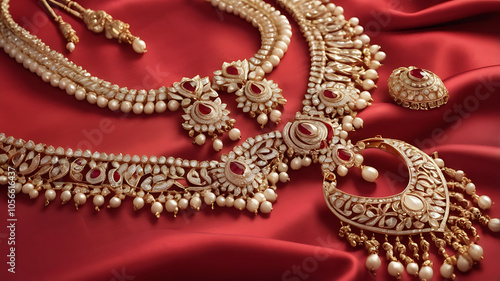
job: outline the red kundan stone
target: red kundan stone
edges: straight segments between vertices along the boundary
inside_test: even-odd
[[[205,115],[207,115],[211,113],[212,112],[212,108],[201,103],[199,105],[198,103],[198,108],[201,113]]]
[[[236,162],[230,162],[230,166],[229,167],[232,173],[239,175],[243,175],[245,171],[246,168],[245,167],[243,164]]]

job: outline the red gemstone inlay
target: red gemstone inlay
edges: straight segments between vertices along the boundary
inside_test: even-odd
[[[260,94],[262,93],[262,89],[258,86],[254,84],[251,84],[251,91],[255,94]]]
[[[235,66],[231,65],[226,68],[226,73],[232,75],[238,75],[239,73],[238,69]]]
[[[93,179],[97,178],[101,175],[101,171],[98,169],[93,169],[90,174],[90,178],[94,178]]]
[[[418,79],[422,79],[426,78],[426,73],[421,69],[416,68],[416,69],[411,70],[410,73],[411,76]]]
[[[77,159],[75,162],[76,164],[81,165],[82,163],[82,159]]]
[[[120,180],[121,176],[118,172],[115,171],[113,175],[113,178],[115,182],[118,182]]]
[[[337,154],[339,158],[340,159],[344,161],[349,161],[351,159],[352,155],[350,152],[343,149],[338,149],[337,152]]]
[[[322,140],[320,144],[320,149],[326,148],[327,146],[327,142],[324,140]]]
[[[212,112],[212,108],[201,103],[199,105],[198,103],[198,108],[201,113],[205,115],[207,115],[211,113]]]
[[[187,90],[193,92],[196,90],[196,82],[192,81],[186,81],[182,83],[182,87]]]
[[[333,138],[333,129],[330,124],[326,123],[324,123],[327,129],[327,139],[330,140]]]
[[[245,171],[246,168],[245,167],[243,164],[236,162],[230,162],[230,166],[229,166],[232,173],[239,175],[243,175]]]
[[[323,93],[324,96],[328,98],[334,99],[338,97],[338,94],[337,94],[332,91],[328,90],[324,90]]]
[[[307,135],[312,135],[313,133],[313,129],[311,124],[306,124],[300,123],[298,126],[299,131],[304,134]]]

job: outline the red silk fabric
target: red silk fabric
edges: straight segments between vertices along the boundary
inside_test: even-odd
[[[314,165],[291,173],[291,182],[279,185],[278,198],[271,215],[257,215],[231,208],[203,208],[200,212],[190,211],[179,213],[175,219],[165,211],[158,220],[147,209],[133,212],[131,200],[125,200],[120,208],[95,212],[90,201],[77,211],[69,204],[61,207],[59,197],[48,207],[43,206],[43,193],[35,201],[22,194],[17,195],[15,209],[17,220],[15,234],[16,274],[7,272],[8,241],[6,191],[2,186],[0,206],[0,280],[344,280],[393,280],[387,273],[387,265],[381,249],[382,265],[374,278],[365,268],[366,253],[362,247],[354,249],[338,236],[339,222],[325,204],[322,193],[322,177],[319,165]],[[498,109],[500,95],[500,1],[460,1],[345,0],[334,3],[343,6],[346,18],[358,17],[374,44],[379,44],[388,56],[379,72],[378,88],[373,92],[374,104],[363,111],[364,128],[350,135],[353,141],[377,135],[404,140],[430,153],[437,150],[448,167],[464,170],[476,185],[478,194],[487,194],[496,202],[500,202],[500,117]],[[90,32],[83,24],[64,14],[64,19],[73,25],[80,39],[74,52],[68,55],[58,29],[35,1],[13,0],[10,8],[14,19],[54,49],[61,52],[96,76],[130,88],[157,88],[163,85],[168,86],[184,77],[211,76],[224,62],[249,58],[259,49],[260,35],[250,24],[236,16],[220,12],[204,1],[132,1],[84,1],[83,6],[96,10],[102,9],[131,25],[130,30],[147,42],[148,53],[139,56],[131,48]],[[1,52],[0,57],[0,131],[16,137],[57,146],[96,150],[101,152],[146,155],[163,155],[202,160],[220,158],[208,144],[203,147],[194,146],[181,126],[180,112],[147,116],[117,113],[77,100],[63,91],[54,88]],[[441,108],[428,111],[414,111],[399,107],[389,98],[386,80],[394,68],[411,65],[431,70],[440,76],[450,92],[450,102]],[[309,64],[307,44],[289,14],[285,13],[292,23],[293,35],[289,49],[279,66],[268,78],[278,82],[287,100],[279,130],[299,110],[307,87]],[[354,171],[339,180],[339,187],[349,192],[371,196],[395,194],[405,187],[406,174],[396,159],[378,151],[366,151],[366,162],[380,170],[378,184],[368,184]],[[476,224],[485,259],[469,273],[458,273],[457,280],[498,280],[499,236]],[[244,139],[276,128],[259,129],[257,123],[235,108],[234,96],[225,95],[221,98],[229,105]],[[438,270],[442,262],[431,249],[434,266],[434,280],[442,280]],[[493,217],[500,217],[500,207],[496,203],[488,213]],[[228,153],[235,144],[225,137],[223,152]],[[403,280],[418,280],[404,273]]]

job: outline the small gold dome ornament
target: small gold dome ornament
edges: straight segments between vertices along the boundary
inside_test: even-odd
[[[426,110],[436,108],[447,103],[449,97],[448,92],[440,78],[432,72],[428,70],[418,68],[414,66],[407,67],[401,67],[393,71],[388,80],[389,93],[396,103],[406,108],[417,110]]]

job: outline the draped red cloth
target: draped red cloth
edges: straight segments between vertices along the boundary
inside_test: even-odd
[[[322,177],[319,165],[312,165],[297,172],[290,172],[291,182],[279,185],[278,198],[271,215],[256,215],[227,208],[202,208],[201,212],[189,211],[179,213],[175,219],[166,212],[158,220],[146,209],[134,213],[131,200],[125,200],[120,208],[96,212],[89,201],[77,211],[71,204],[61,206],[59,198],[45,208],[43,195],[32,201],[23,194],[16,196],[15,274],[8,272],[7,257],[9,253],[6,188],[0,196],[0,280],[376,280],[392,280],[387,273],[387,264],[381,251],[382,266],[374,277],[365,268],[366,253],[362,247],[352,248],[338,234],[340,223],[325,204],[322,193]],[[379,72],[378,88],[373,92],[373,105],[361,112],[365,127],[350,135],[353,141],[377,135],[404,140],[429,153],[437,150],[448,167],[464,170],[476,185],[478,194],[487,194],[495,201],[500,201],[500,114],[500,1],[461,1],[343,0],[334,3],[343,6],[346,18],[357,17],[374,44],[380,44],[388,56]],[[183,77],[210,76],[222,63],[251,57],[260,45],[259,33],[250,24],[236,16],[219,11],[203,1],[133,1],[84,1],[83,6],[97,10],[101,9],[131,25],[130,30],[147,42],[148,53],[139,56],[130,47],[91,33],[83,24],[65,15],[64,19],[73,25],[80,39],[74,52],[68,55],[58,29],[36,1],[13,0],[10,7],[14,19],[54,49],[61,52],[96,76],[130,88],[156,88],[170,85]],[[173,156],[200,160],[220,158],[208,144],[203,147],[194,146],[180,125],[182,118],[178,112],[147,116],[117,113],[77,100],[43,81],[2,52],[0,56],[0,131],[16,137],[52,145],[114,153]],[[291,20],[294,34],[288,51],[279,66],[267,77],[279,83],[288,102],[283,111],[283,122],[276,127],[260,129],[256,122],[237,110],[233,96],[224,95],[244,139],[272,129],[281,129],[301,107],[301,101],[306,91],[310,64],[307,44],[289,14],[283,13]],[[397,106],[389,96],[386,81],[394,68],[411,65],[431,70],[441,77],[450,93],[449,102],[440,108],[428,111],[414,111]],[[339,188],[350,192],[372,196],[395,194],[404,189],[406,176],[396,160],[382,153],[369,151],[366,155],[367,163],[378,168],[381,176],[375,185],[363,182],[354,170],[339,180]],[[481,239],[479,243],[484,249],[484,259],[468,273],[458,273],[457,280],[498,280],[499,235],[475,224]],[[430,251],[434,264],[434,280],[442,280],[438,270],[442,263],[434,249]],[[500,208],[497,203],[487,214],[499,218]],[[224,154],[235,145],[225,137]],[[402,280],[416,280],[405,273]]]

